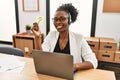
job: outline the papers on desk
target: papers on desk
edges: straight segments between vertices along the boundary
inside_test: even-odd
[[[19,73],[23,70],[25,63],[25,62],[20,61],[14,56],[10,57],[12,56],[7,56],[9,57],[0,58],[0,72],[15,72]]]

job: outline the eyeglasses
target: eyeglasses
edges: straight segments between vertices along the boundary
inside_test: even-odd
[[[63,22],[67,19],[69,18],[67,17],[62,17],[58,18],[56,17],[51,19],[55,22],[59,21],[62,22]]]

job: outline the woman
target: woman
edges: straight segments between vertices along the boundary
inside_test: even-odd
[[[64,4],[62,5],[57,9],[54,17],[53,20],[54,25],[57,31],[55,31],[49,32],[49,33],[46,37],[41,47],[41,42],[40,38],[41,36],[41,32],[40,30],[36,30],[35,31],[34,26],[32,30],[34,34],[36,37],[36,42],[39,44],[37,48],[41,50],[53,52],[58,52],[62,53],[69,54],[73,55],[74,66],[74,70],[81,70],[85,69],[96,68],[97,66],[97,60],[95,56],[95,54],[94,54],[82,35],[71,32],[69,29],[70,24],[71,24],[76,21],[78,14],[78,12],[76,8],[71,4]],[[81,60],[84,59],[84,62]]]

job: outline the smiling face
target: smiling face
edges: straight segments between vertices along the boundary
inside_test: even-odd
[[[68,13],[67,13],[64,11],[57,11],[53,19],[53,24],[54,22],[55,28],[56,28],[58,32],[68,31],[69,26],[68,21],[68,17],[69,19]]]

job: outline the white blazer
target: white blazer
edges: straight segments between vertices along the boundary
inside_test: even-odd
[[[96,67],[97,69],[97,60],[95,55],[92,51],[88,44],[82,35],[74,33],[69,31],[69,35],[70,47],[70,52],[72,56],[73,54],[73,59],[74,63],[81,63],[82,62],[82,58],[86,61],[88,61],[92,63],[95,69]],[[55,31],[51,31],[53,32],[49,32],[49,33],[44,40],[43,45],[42,43],[42,47],[44,51],[48,51],[53,52],[57,42],[59,36],[59,32]]]

